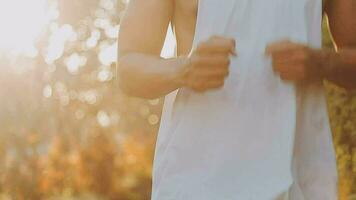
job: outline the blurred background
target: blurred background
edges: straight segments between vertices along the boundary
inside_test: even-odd
[[[116,81],[117,36],[120,29],[120,20],[128,0],[0,0],[0,200],[128,200],[146,200],[150,199],[152,161],[155,141],[161,114],[162,99],[148,101],[126,96],[117,88]],[[340,178],[340,200],[356,199],[351,195],[356,193],[356,95],[326,82],[330,114],[337,153]],[[170,33],[161,56],[167,57],[173,54],[174,40]],[[324,42],[326,46],[332,45],[325,25]]]

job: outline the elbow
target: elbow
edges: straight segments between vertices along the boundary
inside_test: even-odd
[[[117,62],[117,74],[118,86],[121,91],[126,94],[131,96],[131,92],[132,90],[130,88],[130,81],[129,76],[130,78],[129,66],[127,60],[128,59],[124,56],[119,58]]]
[[[138,85],[134,83],[134,80],[127,80],[129,79],[124,77],[126,76],[123,74],[119,76],[118,86],[120,91],[124,94],[131,97],[136,97],[138,98],[150,100],[160,98],[152,93],[148,91],[151,91],[147,88],[143,86]]]
[[[129,96],[141,98],[146,99],[156,99],[157,97],[149,90],[148,85],[143,83],[143,77],[140,77],[140,75],[139,71],[134,68],[136,67],[131,64],[130,59],[131,61],[130,55],[124,55],[126,56],[119,57],[117,64],[117,71],[118,87],[120,91]]]
[[[117,71],[118,87],[120,91],[129,96],[140,97],[137,90],[138,90],[137,76],[133,70],[134,70],[132,64],[130,64],[130,57],[126,55],[126,56],[121,57],[118,59],[117,66]]]

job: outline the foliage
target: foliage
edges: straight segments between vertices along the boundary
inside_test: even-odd
[[[36,46],[39,53],[34,58],[23,55],[0,55],[0,160],[0,199],[32,200],[45,199],[89,199],[136,200],[149,199],[151,186],[151,171],[154,142],[161,109],[161,100],[144,101],[126,96],[119,91],[115,79],[116,71],[115,67],[118,26],[125,2],[113,0],[47,0],[49,7],[53,7],[61,14],[48,24]]]

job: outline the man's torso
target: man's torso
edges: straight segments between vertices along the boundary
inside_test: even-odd
[[[197,18],[198,4],[198,0],[175,0],[175,4],[172,22],[174,29],[177,41],[177,51],[178,55],[185,55],[189,53],[191,49],[195,31]],[[324,4],[324,6],[327,1],[328,0],[323,0]]]
[[[230,74],[227,83],[222,90],[201,95],[185,89],[179,91],[177,96],[172,95],[166,102],[157,144],[153,180],[153,199],[260,199],[278,196],[280,192],[287,191],[292,181],[291,162],[293,150],[293,141],[294,135],[299,135],[301,141],[297,146],[304,150],[296,156],[303,164],[303,174],[297,177],[308,189],[309,193],[315,193],[319,187],[328,188],[333,194],[334,181],[333,177],[325,174],[334,174],[334,161],[325,106],[322,91],[312,92],[311,98],[303,105],[296,107],[296,89],[291,85],[282,83],[272,72],[270,64],[262,52],[267,43],[287,36],[318,46],[320,42],[321,0],[271,0],[271,2],[242,0],[227,0],[223,2],[216,0],[200,0],[198,22],[196,27],[197,17],[198,1],[175,0],[175,4],[172,22],[178,43],[177,50],[178,55],[187,55],[190,51],[194,39],[194,47],[211,35],[221,34],[236,39],[239,56],[231,61]],[[318,173],[319,178],[311,184],[317,188],[306,185],[309,173],[321,168],[314,163],[321,163],[327,167]],[[300,119],[310,119],[314,122],[322,122],[323,126],[312,127]],[[315,149],[325,149],[324,154],[330,154],[329,160],[317,159],[321,157]],[[298,120],[298,134],[294,128]],[[307,162],[313,157],[313,163]],[[310,198],[314,199],[329,199],[327,198]],[[305,96],[310,96],[307,90]],[[288,12],[276,12],[286,10]],[[297,108],[301,112],[296,113]]]

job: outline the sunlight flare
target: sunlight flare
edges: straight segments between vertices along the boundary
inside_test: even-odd
[[[51,18],[55,17],[56,13],[51,12],[52,10],[47,8],[48,0],[0,0],[0,26],[1,30],[0,39],[0,53],[8,53],[17,55],[20,54],[24,54],[34,58],[37,54],[37,50],[35,46],[35,42],[46,24],[48,24]]]

